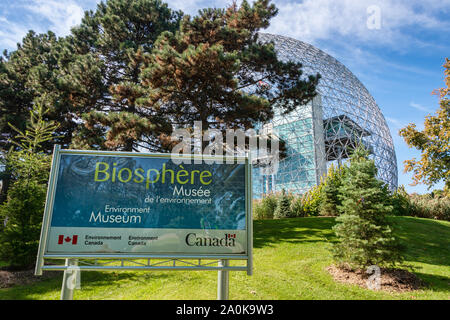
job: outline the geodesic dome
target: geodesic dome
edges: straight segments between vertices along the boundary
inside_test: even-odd
[[[387,183],[391,190],[397,188],[398,180],[396,157],[393,142],[385,119],[375,101],[368,91],[355,75],[336,59],[310,44],[284,36],[261,33],[259,37],[261,42],[273,42],[280,60],[300,62],[303,66],[304,75],[320,73],[321,77],[317,90],[319,95],[308,105],[299,107],[293,112],[285,116],[277,112],[272,122],[263,126],[264,131],[273,133],[287,143],[287,157],[280,161],[277,173],[272,175],[263,175],[257,170],[254,181],[254,193],[259,194],[281,191],[282,189],[301,194],[320,182],[320,178],[325,174],[331,163],[335,163],[339,166],[348,159],[352,150],[361,141],[369,151],[378,169],[378,178]]]

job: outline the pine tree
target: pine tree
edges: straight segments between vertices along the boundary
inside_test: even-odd
[[[288,195],[286,193],[284,189],[283,189],[281,194],[278,200],[277,206],[274,213],[274,218],[276,219],[287,218],[292,216],[291,210],[290,199]]]
[[[388,191],[381,181],[376,179],[377,169],[373,161],[368,158],[369,152],[360,146],[354,152],[344,177],[342,186],[339,188],[341,204],[338,208],[342,214],[336,218],[337,223],[333,228],[339,240],[333,247],[334,259],[342,265],[354,268],[362,268],[372,265],[384,266],[393,265],[401,260],[400,248],[393,234],[392,226],[385,216],[392,212],[392,206],[388,205],[389,199]]]
[[[320,212],[320,215],[327,216],[336,216],[339,214],[338,207],[341,203],[339,197],[339,189],[342,183],[343,176],[345,167],[335,168],[333,164],[330,167],[324,180],[322,181],[323,187],[321,191],[321,199],[319,208]]]
[[[74,136],[73,146],[77,148],[122,150],[131,151],[139,147],[160,148],[164,136],[171,133],[172,127],[162,116],[155,114],[152,108],[145,108],[137,104],[137,100],[144,94],[139,82],[144,55],[150,53],[158,36],[165,31],[176,31],[183,13],[173,11],[164,3],[159,0],[109,0],[99,3],[95,12],[87,11],[80,25],[72,29],[72,34],[68,39],[71,48],[76,53],[77,59],[68,69],[72,82],[77,85],[72,86],[73,97],[79,107],[89,106],[83,112],[83,125],[78,128]]]
[[[21,149],[16,145],[12,143],[19,132],[24,130],[31,120],[30,113],[36,103],[45,106],[47,110],[45,117],[45,121],[55,121],[59,124],[56,135],[51,139],[42,143],[43,152],[50,154],[55,142],[67,147],[71,143],[73,130],[78,126],[75,119],[76,113],[71,102],[70,97],[65,89],[64,76],[61,72],[70,60],[72,53],[65,49],[64,39],[58,38],[50,31],[43,34],[37,34],[30,30],[15,51],[9,52],[5,51],[0,59],[0,159],[5,157],[12,147],[14,151]],[[0,196],[0,203],[4,203],[12,178],[7,164],[6,170],[1,173],[2,186]]]
[[[141,104],[153,108],[157,114],[165,115],[177,128],[193,128],[195,120],[202,124],[202,130],[215,129],[223,133],[224,138],[226,129],[240,129],[245,130],[255,127],[256,123],[269,121],[274,115],[274,105],[278,105],[286,113],[298,106],[308,103],[316,94],[315,90],[319,76],[304,77],[301,64],[292,62],[283,62],[278,59],[273,43],[262,43],[258,41],[258,32],[268,26],[271,18],[277,14],[277,8],[267,0],[257,0],[251,5],[244,0],[239,7],[235,2],[225,9],[203,9],[194,17],[186,16],[182,19],[180,27],[176,32],[163,32],[155,43],[153,52],[145,57],[141,80],[146,92],[144,96],[138,99]]]
[[[50,31],[40,35],[30,30],[16,50],[9,53],[5,51],[0,63],[0,130],[2,134],[0,138],[0,152],[6,152],[12,147],[17,147],[10,143],[18,133],[9,126],[9,122],[22,131],[31,120],[29,116],[34,104],[38,103],[45,106],[48,110],[45,116],[47,120],[53,120],[59,123],[59,136],[51,142],[66,145],[70,144],[71,134],[76,124],[72,120],[72,114],[70,110],[70,103],[66,96],[62,84],[62,78],[59,72],[64,63],[65,57],[63,40],[57,38],[55,34]],[[45,152],[50,153],[52,149],[52,143],[45,143],[43,147]]]
[[[45,119],[45,115],[48,111],[40,105],[35,105],[30,113],[30,122],[24,132],[11,125],[11,129],[17,132],[16,139],[12,142],[18,146],[18,151],[11,150],[6,156],[6,161],[13,179],[6,201],[0,205],[0,221],[2,228],[0,235],[0,260],[7,262],[10,266],[21,268],[29,267],[34,262],[38,248],[41,225],[44,208],[51,157],[43,152],[43,143],[55,138],[54,133],[59,125]]]

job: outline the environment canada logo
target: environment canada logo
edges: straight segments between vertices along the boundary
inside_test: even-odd
[[[218,238],[220,237],[214,237],[199,235],[195,233],[190,233],[186,235],[185,241],[188,246],[212,247],[234,247],[236,244],[236,234],[230,234],[224,233],[224,237]]]

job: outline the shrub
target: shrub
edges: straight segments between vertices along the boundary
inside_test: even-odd
[[[444,220],[450,221],[450,197],[434,197],[431,195],[418,195],[414,194],[409,196],[410,200],[409,206],[410,208],[410,215],[425,218]]]
[[[29,180],[24,183],[20,180],[9,189],[6,203],[0,207],[0,216],[4,222],[4,227],[0,236],[0,258],[5,261],[11,266],[18,268],[25,268],[30,266],[34,263],[39,244],[39,240],[46,193],[46,185],[35,180]]]
[[[396,215],[407,215],[425,218],[444,220],[450,221],[450,199],[442,190],[435,191],[430,194],[421,195],[415,194],[409,195],[405,190],[404,186],[400,186],[392,195],[392,204],[394,208],[393,212]]]
[[[304,216],[318,216],[319,214],[319,210],[321,199],[323,184],[319,184],[319,185],[312,188],[302,196],[302,199],[303,209],[305,213]]]
[[[290,208],[291,202],[292,197],[288,196],[283,188],[281,195],[278,198],[277,206],[274,213],[274,217],[275,219],[288,218],[293,216]]]
[[[290,208],[292,216],[295,217],[305,217],[306,215],[306,213],[303,206],[302,198],[297,196],[298,197],[293,197]]]
[[[410,215],[412,211],[412,207],[411,200],[409,195],[406,191],[404,186],[402,185],[392,194],[391,199],[391,203],[393,207],[393,214],[403,216]]]
[[[255,205],[254,206],[254,215],[255,219],[273,219],[275,210],[277,206],[277,196],[274,194],[269,194],[264,196],[261,200],[256,201]]]
[[[336,169],[332,163],[329,169],[325,178],[321,182],[322,186],[321,191],[321,196],[319,206],[319,214],[323,216],[336,216],[339,214],[338,207],[341,203],[339,196],[339,189],[342,184],[342,180],[344,175],[345,166]]]

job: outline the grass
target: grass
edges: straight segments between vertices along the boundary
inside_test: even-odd
[[[391,217],[396,227],[396,234],[407,247],[406,256],[406,263],[414,267],[414,272],[429,284],[427,288],[411,293],[390,293],[373,291],[353,285],[336,283],[324,268],[333,263],[329,249],[335,238],[331,228],[335,223],[333,218],[300,218],[280,220],[254,221],[254,276],[247,276],[245,272],[230,272],[230,299],[286,299],[290,300],[305,299],[434,299],[445,300],[450,299],[450,222],[408,217]],[[83,272],[81,276],[81,290],[75,290],[74,299],[211,299],[216,299],[217,281],[217,271],[156,271],[144,272],[106,271],[104,272]],[[62,275],[41,281],[28,286],[17,286],[0,290],[0,299],[59,299]]]

